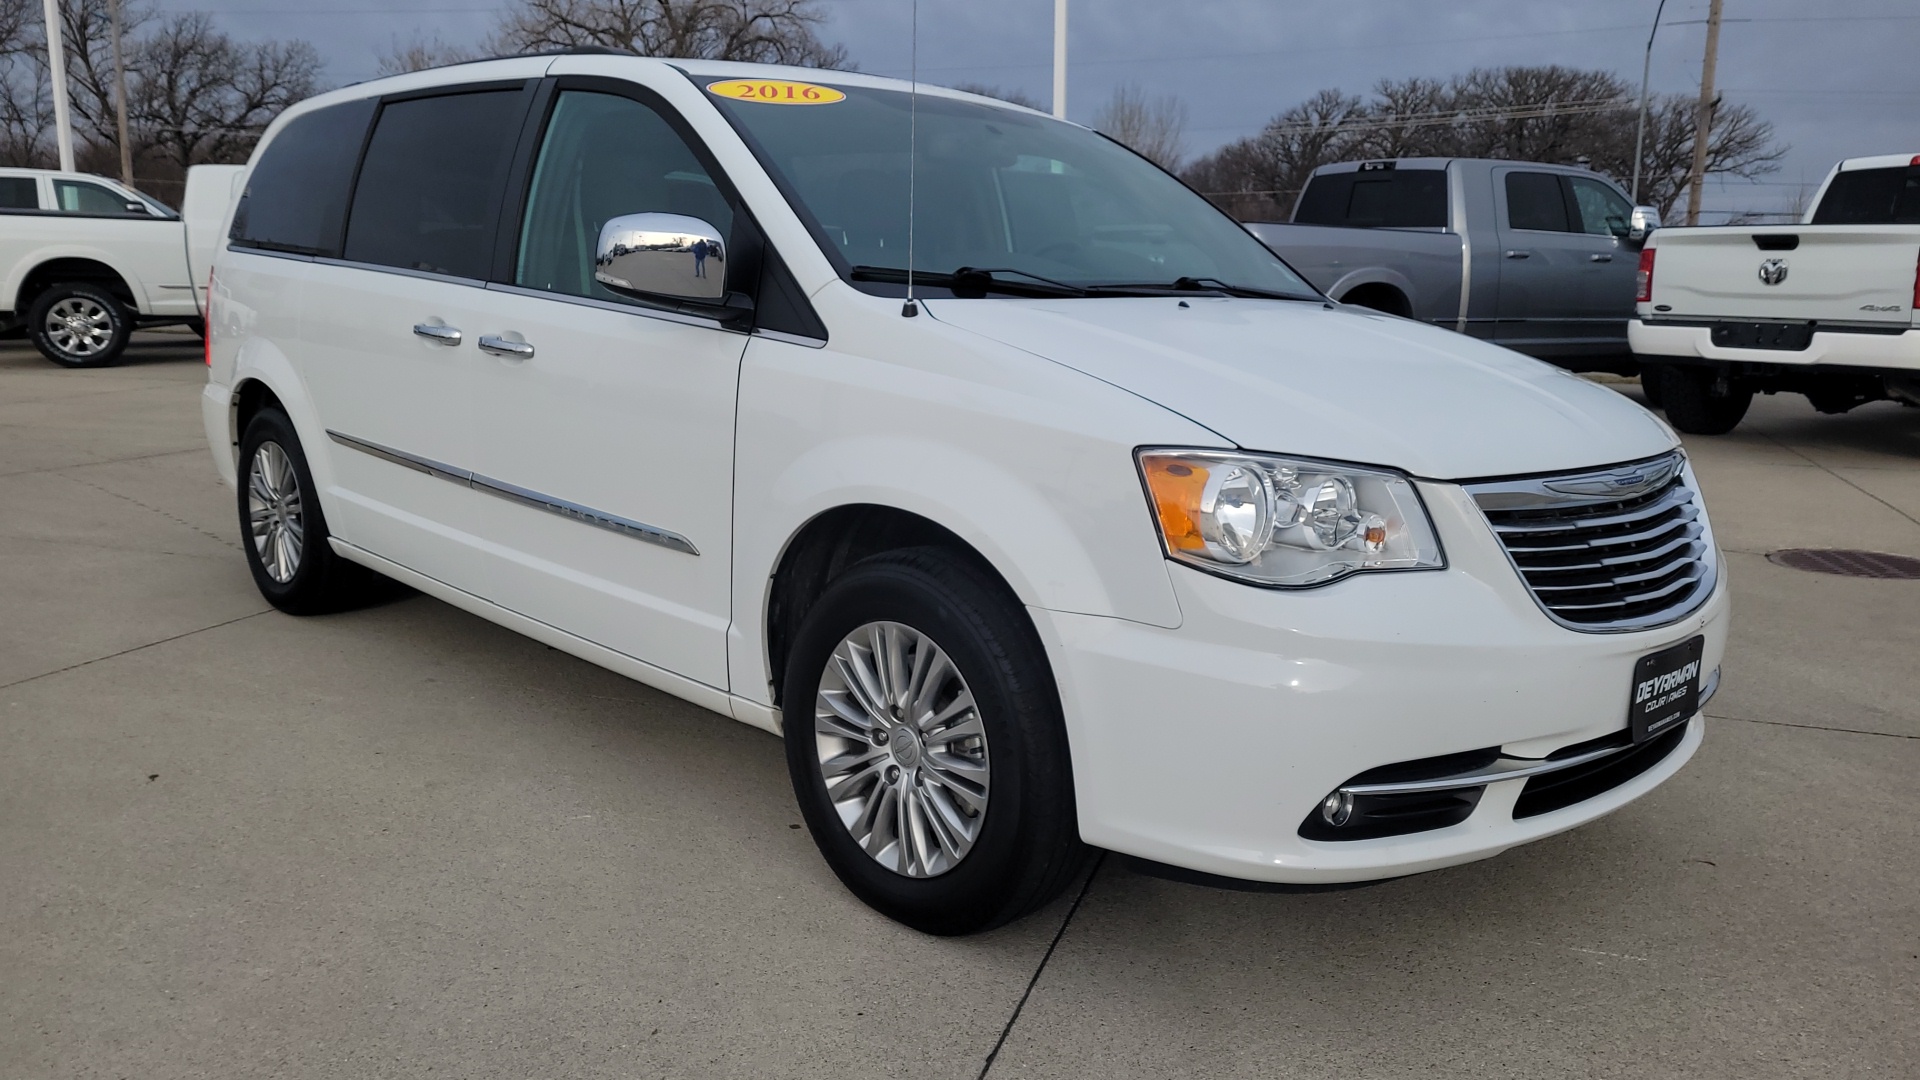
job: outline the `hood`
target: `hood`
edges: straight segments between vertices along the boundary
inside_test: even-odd
[[[1243,449],[1390,466],[1429,479],[1459,479],[1572,470],[1652,456],[1676,445],[1664,423],[1619,393],[1498,346],[1409,320],[1316,303],[1197,296],[1188,298],[997,299],[924,301],[924,309],[941,321],[1052,360],[1148,399],[1218,433]]]

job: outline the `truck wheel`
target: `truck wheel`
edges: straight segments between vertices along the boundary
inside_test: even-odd
[[[101,367],[115,362],[126,347],[134,321],[119,300],[102,287],[84,282],[57,283],[41,294],[30,307],[28,329],[35,347],[50,361],[69,368]]]
[[[1661,369],[1661,395],[1667,417],[1674,428],[1686,434],[1715,435],[1728,433],[1741,421],[1750,406],[1753,394],[1751,388],[1729,383],[1722,394],[1717,392],[1720,374],[1709,368],[1668,364]]]
[[[1641,368],[1640,381],[1644,398],[1651,408],[1661,408],[1663,404],[1664,372],[1665,366],[1653,364],[1643,364]]]

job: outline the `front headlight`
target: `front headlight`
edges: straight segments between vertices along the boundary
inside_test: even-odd
[[[1138,451],[1138,464],[1151,499],[1166,552],[1172,558],[1230,578],[1267,586],[1304,587],[1324,584],[1360,571],[1442,568],[1446,563],[1433,527],[1410,481],[1399,473],[1367,466],[1271,456],[1195,450],[1149,449]]]

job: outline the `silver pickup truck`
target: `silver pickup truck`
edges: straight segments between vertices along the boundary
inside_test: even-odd
[[[1659,221],[1655,208],[1633,206],[1625,193],[1609,179],[1583,168],[1504,160],[1413,158],[1325,165],[1312,174],[1288,223],[1250,223],[1247,228],[1330,297],[1458,330],[1574,370],[1639,373],[1627,342],[1627,325],[1634,312],[1639,247]]]

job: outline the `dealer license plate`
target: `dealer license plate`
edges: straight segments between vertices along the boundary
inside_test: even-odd
[[[1631,693],[1629,717],[1633,741],[1639,743],[1656,736],[1691,717],[1697,710],[1702,677],[1701,670],[1705,638],[1701,636],[1641,658],[1636,663]]]

